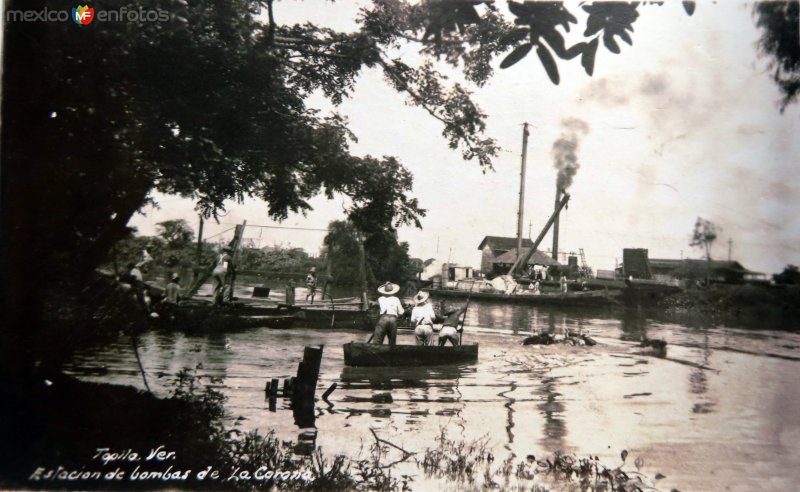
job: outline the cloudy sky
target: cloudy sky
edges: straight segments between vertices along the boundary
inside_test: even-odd
[[[474,88],[475,99],[488,116],[488,132],[504,148],[492,172],[483,175],[477,163],[462,161],[441,136],[441,125],[421,110],[405,105],[405,98],[388,87],[378,71],[363,73],[353,96],[335,110],[348,117],[359,142],[352,147],[355,154],[395,155],[415,174],[414,193],[428,212],[421,229],[402,228],[399,236],[410,243],[412,256],[480,265],[478,245],[484,235],[515,236],[523,121],[530,123],[525,219],[535,238],[552,211],[556,175],[550,150],[565,130],[564,121],[581,120],[588,131],[580,133],[578,156],[580,166],[570,190],[572,199],[561,219],[560,250],[573,251],[584,248],[589,264],[597,269],[611,269],[626,247],[648,248],[651,258],[701,257],[701,251],[688,245],[697,216],[716,222],[723,229],[712,251],[712,258],[727,259],[730,239],[733,257],[752,270],[777,273],[788,263],[800,264],[800,180],[800,105],[791,106],[781,115],[778,109],[779,92],[771,80],[766,60],[759,58],[755,47],[758,36],[750,3],[700,1],[692,18],[686,15],[679,2],[641,8],[631,46],[621,43],[623,54],[613,55],[600,46],[593,78],[586,75],[577,60],[559,62],[561,85],[552,85],[534,55],[507,70],[499,70],[485,88]],[[265,205],[254,200],[232,205],[220,224],[206,222],[206,236],[220,233],[245,219],[251,224],[324,229],[329,221],[343,218],[343,199],[313,199],[314,211],[277,224],[268,219]],[[275,10],[280,23],[314,21],[339,29],[353,29],[354,2],[280,1]],[[146,209],[131,222],[143,234],[154,234],[157,221],[184,217],[196,228],[197,218],[192,201],[158,194],[160,209]],[[325,232],[248,228],[246,235],[263,245],[282,244],[318,251]],[[324,110],[331,110],[322,98],[313,98],[308,104]],[[549,234],[540,250],[551,246]]]

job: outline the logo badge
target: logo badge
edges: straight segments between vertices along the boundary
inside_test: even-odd
[[[81,26],[84,26],[89,24],[94,20],[95,14],[94,8],[92,8],[87,5],[81,6],[80,5],[72,9],[72,18],[75,23]]]

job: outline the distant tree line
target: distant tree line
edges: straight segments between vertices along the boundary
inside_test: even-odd
[[[305,272],[314,266],[319,277],[326,277],[330,273],[330,281],[338,285],[358,285],[361,280],[361,270],[365,267],[366,282],[372,286],[387,281],[403,284],[415,279],[422,268],[422,260],[410,258],[408,242],[399,242],[395,231],[375,231],[368,236],[359,231],[353,223],[348,221],[332,221],[329,226],[329,232],[324,241],[323,255],[313,257],[300,248],[240,248],[236,263],[237,270],[267,271],[293,273]],[[119,274],[142,259],[144,250],[150,256],[152,269],[180,271],[211,264],[222,246],[203,241],[198,262],[196,234],[184,219],[159,222],[156,236],[137,236],[132,234],[116,244],[111,260],[105,266]],[[362,263],[361,250],[363,244],[366,259]]]

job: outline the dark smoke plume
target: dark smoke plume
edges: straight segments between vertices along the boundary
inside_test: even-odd
[[[554,142],[551,153],[554,160],[554,165],[558,172],[557,181],[557,185],[560,190],[566,190],[572,183],[572,181],[580,166],[578,162],[577,153],[579,141],[580,137],[587,134],[590,128],[588,124],[580,119],[573,118],[569,118],[561,121],[562,129],[562,133],[559,139]]]

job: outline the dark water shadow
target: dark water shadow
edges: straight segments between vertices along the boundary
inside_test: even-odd
[[[381,389],[386,390],[408,388],[448,387],[454,385],[459,378],[466,377],[475,373],[477,369],[473,366],[454,366],[418,367],[344,367],[340,376],[340,388],[345,389]]]

